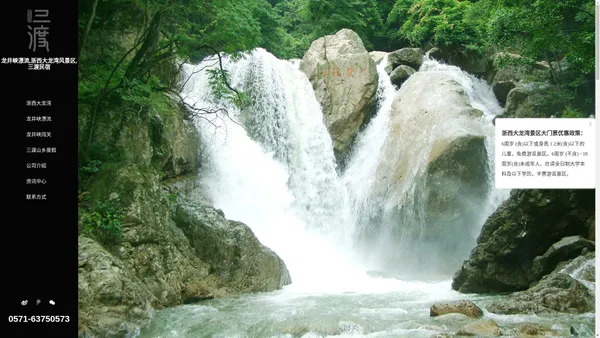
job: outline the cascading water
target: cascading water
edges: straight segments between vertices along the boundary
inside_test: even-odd
[[[389,133],[390,116],[392,109],[392,104],[396,90],[385,70],[387,63],[387,58],[383,58],[377,67],[378,77],[378,85],[377,96],[378,108],[376,114],[356,142],[343,175],[343,180],[351,195],[353,220],[359,224],[367,227],[357,227],[357,233],[353,235],[357,238],[364,236],[369,236],[368,228],[370,217],[376,213],[376,209],[385,202],[380,196],[373,196],[371,192],[376,179],[375,172],[382,155],[382,149]]]
[[[226,100],[216,99],[209,89],[209,75],[205,72],[194,74],[184,89],[185,99],[189,104],[209,108],[225,107],[229,113],[210,120],[199,118],[197,126],[201,132],[210,163],[201,176],[208,195],[216,207],[223,210],[227,218],[242,221],[250,226],[260,241],[281,256],[290,270],[294,287],[329,283],[333,286],[341,279],[363,274],[363,269],[351,263],[347,239],[352,231],[351,215],[347,195],[337,174],[331,140],[323,122],[320,108],[308,79],[291,63],[277,59],[264,50],[258,49],[240,60],[233,62],[225,57],[224,65],[231,77],[231,85],[249,96],[251,104],[241,110]],[[188,76],[207,64],[188,65],[184,70]],[[234,124],[229,118],[237,120]]]
[[[429,251],[438,248],[444,248],[445,243],[434,242],[431,250],[422,239],[428,225],[428,182],[423,177],[428,167],[430,157],[440,139],[456,137],[456,133],[468,133],[484,135],[487,154],[486,173],[481,185],[493,185],[494,152],[493,143],[494,128],[491,121],[494,116],[503,112],[489,86],[482,81],[463,72],[458,68],[427,59],[419,70],[420,81],[407,82],[397,93],[384,69],[386,57],[378,67],[380,79],[378,96],[380,104],[378,113],[357,142],[352,157],[343,176],[353,203],[354,218],[357,222],[357,239],[367,263],[374,268],[397,274],[401,272],[395,266],[401,265],[400,269],[407,270],[410,262],[421,272],[438,268],[422,257],[426,255],[433,256],[432,260],[439,260]],[[410,109],[414,102],[402,92],[407,85],[409,90],[425,91],[434,81],[444,81],[465,93],[468,103],[458,103],[483,111],[483,117],[479,120],[468,119],[464,122],[428,120],[426,114],[430,115],[444,105],[453,103],[434,90],[428,92],[430,104],[418,107],[419,111],[412,115]],[[459,235],[465,238],[457,241],[463,247],[462,254],[446,250],[443,255],[454,259],[454,264],[445,264],[448,270],[457,270],[457,264],[473,246],[479,230],[486,217],[508,196],[508,191],[491,189],[483,195],[461,197],[475,205],[476,212],[467,219],[471,224],[465,237],[464,228]],[[390,118],[393,113],[404,125],[422,119],[418,130],[395,134],[390,125]],[[404,166],[405,170],[399,176],[396,171]],[[393,107],[394,98],[402,101]],[[451,238],[441,236],[443,241]],[[485,196],[483,202],[479,197]]]

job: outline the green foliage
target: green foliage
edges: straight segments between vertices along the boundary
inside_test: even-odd
[[[97,203],[92,207],[84,211],[80,221],[83,232],[95,237],[104,244],[114,244],[119,240],[122,234],[121,222],[125,215],[124,209],[120,206],[116,200],[105,200]],[[89,198],[87,194],[85,198]]]
[[[558,116],[558,117],[567,118],[582,118],[587,117],[586,115],[579,110],[574,108],[570,106],[567,106]]]
[[[406,41],[415,47],[428,43],[441,47],[445,47],[447,51],[456,52],[481,54],[486,46],[482,24],[481,12],[470,1],[448,0],[398,0],[394,6],[388,18],[387,24],[390,28],[399,27],[396,32],[392,31],[391,36],[397,41]]]
[[[318,37],[330,34],[334,34],[339,30],[343,28],[351,29],[359,35],[367,49],[374,49],[375,43],[380,46],[385,43],[382,41],[385,37],[385,28],[376,1],[372,0],[308,0],[307,6],[308,12],[308,20],[314,25],[313,36]]]
[[[578,70],[580,80],[585,75],[594,71],[594,9],[592,0],[567,0],[563,1],[537,0],[526,2],[510,0],[500,0],[492,13],[488,25],[489,39],[501,47],[515,47],[519,49],[521,54],[533,59],[542,59],[549,62],[558,61],[565,56],[571,65]]]
[[[166,196],[169,208],[169,210],[173,215],[176,211],[178,197],[178,195],[173,193],[170,193]]]
[[[249,104],[249,97],[244,93],[231,90],[228,85],[229,81],[229,74],[227,70],[218,68],[216,69],[206,69],[209,74],[209,83],[212,94],[217,100],[223,100],[231,102],[239,108],[243,108]]]
[[[79,172],[81,173],[88,174],[92,174],[96,173],[100,170],[100,166],[101,162],[97,160],[91,160],[83,166],[79,168]]]

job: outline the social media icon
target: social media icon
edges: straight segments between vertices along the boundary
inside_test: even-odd
[[[42,300],[38,299],[37,298],[36,305],[38,305],[42,302],[40,301]]]
[[[55,303],[52,299],[51,301],[50,299],[49,304],[54,305],[55,305]]]
[[[25,306],[26,304],[27,306],[28,301],[27,300],[23,300],[21,303],[21,305]]]

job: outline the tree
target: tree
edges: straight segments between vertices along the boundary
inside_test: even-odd
[[[476,6],[469,1],[451,0],[398,0],[389,15],[387,23],[394,41],[398,43],[409,43],[414,46],[420,46],[427,43],[442,47],[451,54],[461,53],[466,54],[472,53],[481,54],[486,47],[485,34],[482,30],[481,21],[476,20],[471,13]]]
[[[308,18],[314,25],[313,37],[316,38],[325,35],[333,34],[343,28],[347,28],[356,32],[361,38],[367,49],[380,48],[385,44],[385,28],[377,4],[374,0],[308,0],[307,4],[308,14]]]

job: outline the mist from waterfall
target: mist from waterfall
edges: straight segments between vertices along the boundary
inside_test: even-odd
[[[359,138],[343,177],[353,204],[354,218],[357,222],[355,238],[363,262],[371,268],[406,278],[410,275],[417,278],[440,274],[442,279],[456,269],[474,245],[479,231],[485,220],[508,195],[508,191],[493,189],[494,150],[493,145],[494,127],[491,120],[502,111],[489,85],[453,66],[447,65],[427,58],[419,70],[420,80],[416,82],[407,81],[398,91],[391,83],[385,69],[387,57],[378,66],[379,79],[378,112]],[[429,183],[423,178],[428,165],[428,160],[441,138],[466,132],[465,130],[475,131],[485,137],[485,147],[487,152],[486,179],[488,190],[483,201],[477,196],[459,196],[461,202],[476,205],[478,212],[467,220],[470,225],[454,232],[450,229],[438,239],[427,241],[428,207],[426,193]],[[390,117],[393,111],[392,102],[405,90],[428,90],[429,85],[441,79],[459,85],[464,91],[471,107],[483,112],[482,119],[467,119],[463,122],[447,121],[442,125],[418,115],[444,108],[450,99],[434,92],[427,92],[432,103],[426,106],[426,110],[404,118],[404,123],[412,123],[415,119],[427,121],[416,130],[391,136]],[[452,240],[463,247],[458,249],[444,249],[444,245]],[[405,166],[400,176],[405,184],[397,184],[396,168]],[[411,108],[413,96],[400,103],[405,110]],[[434,251],[439,248],[437,257]],[[399,207],[395,201],[401,201]]]

